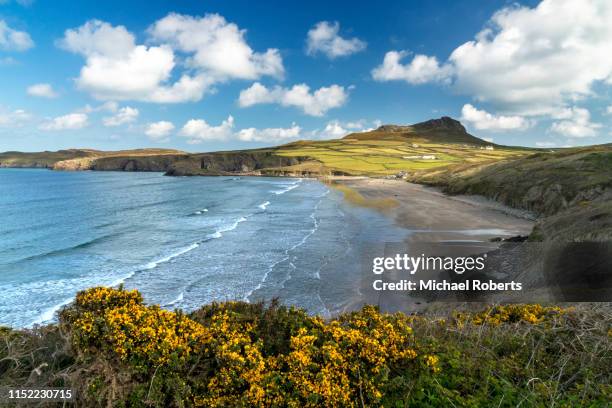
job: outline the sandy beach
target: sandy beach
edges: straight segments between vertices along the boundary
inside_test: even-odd
[[[388,243],[383,250],[385,256],[403,253],[414,255],[423,254],[441,256],[466,256],[483,253],[496,249],[500,244],[495,239],[529,235],[534,223],[533,218],[530,214],[515,210],[478,196],[449,196],[436,189],[399,180],[355,177],[338,177],[328,181],[343,192],[346,200],[355,205],[372,208],[383,213],[398,225],[410,232],[403,243]],[[379,305],[383,310],[412,312],[424,309],[429,303],[427,299],[404,293],[377,292],[372,290],[373,274],[362,273],[359,294],[350,308],[354,308],[366,303]],[[420,272],[419,278],[440,279],[437,273]],[[406,277],[393,272],[386,275],[386,279],[397,280]]]
[[[415,231],[410,237],[410,241],[421,241],[436,242],[450,240],[476,240],[487,241],[496,237],[507,237],[529,234],[533,225],[532,217],[525,213],[512,209],[490,200],[472,196],[449,196],[433,188],[398,180],[366,178],[345,178],[334,178],[331,182],[340,184],[355,190],[364,200],[361,204],[367,206],[369,201],[372,207],[377,208],[390,217],[399,225]],[[383,200],[386,205],[379,205]]]

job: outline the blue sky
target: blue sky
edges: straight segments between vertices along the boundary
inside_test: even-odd
[[[0,150],[32,151],[82,147],[110,150],[145,147],[170,147],[190,151],[209,151],[275,145],[297,139],[326,139],[375,127],[382,123],[409,124],[445,115],[460,119],[472,134],[503,144],[549,147],[571,146],[612,142],[612,101],[609,94],[612,81],[612,4],[605,0],[486,1],[336,2],[331,2],[151,1],[128,1],[82,2],[0,0]]]

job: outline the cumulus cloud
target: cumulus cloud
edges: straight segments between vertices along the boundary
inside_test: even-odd
[[[82,55],[86,60],[76,81],[79,88],[102,100],[134,100],[161,103],[176,103],[200,100],[207,91],[212,91],[215,84],[232,79],[257,79],[265,75],[281,78],[285,72],[278,49],[269,49],[261,54],[253,51],[245,41],[245,31],[216,14],[204,16],[200,18],[176,14],[170,14],[156,22],[148,29],[151,45],[138,45],[134,36],[123,26],[115,26],[99,20],[92,20],[75,29],[67,30],[59,46],[71,52]],[[176,52],[184,53],[186,60],[184,71],[178,73]]]
[[[355,132],[365,132],[373,130],[383,124],[378,120],[372,121],[370,127],[367,120],[361,119],[357,121],[342,122],[338,120],[333,120],[328,122],[323,130],[315,132],[314,136],[318,138],[340,138]]]
[[[493,16],[488,27],[477,35],[475,39],[464,44],[454,50],[449,59],[455,68],[457,90],[473,95],[477,100],[488,101],[506,110],[520,113],[537,114],[549,113],[569,100],[591,94],[593,85],[596,81],[609,80],[612,73],[612,58],[609,49],[612,38],[612,2],[598,0],[544,0],[536,8],[520,7],[504,8]]]
[[[232,137],[232,133],[234,125],[234,119],[231,115],[219,125],[215,126],[208,124],[204,119],[192,119],[186,122],[180,132],[180,135],[188,138],[188,143],[193,144],[197,144],[205,141],[214,140],[226,140]]]
[[[289,88],[277,86],[270,89],[257,82],[250,87],[241,91],[238,102],[241,107],[247,107],[259,104],[263,104],[276,103],[286,107],[296,107],[300,109],[305,113],[312,116],[323,116],[328,110],[339,107],[345,104],[348,99],[348,92],[344,87],[337,85],[332,85],[328,87],[322,87],[312,92],[307,84],[299,84]]]
[[[574,138],[592,137],[597,135],[597,130],[603,126],[601,124],[591,122],[590,113],[587,109],[575,107],[567,108],[555,113],[554,117],[561,120],[553,123],[549,129],[553,132],[567,137]]]
[[[421,84],[429,82],[442,82],[447,81],[450,77],[452,69],[449,65],[440,65],[437,58],[419,54],[415,55],[408,64],[402,64],[401,60],[409,54],[405,51],[390,51],[386,53],[382,64],[372,70],[372,77],[378,81],[385,81],[400,80],[405,81],[411,84]]]
[[[104,126],[111,127],[116,127],[125,124],[134,122],[138,118],[139,114],[139,110],[128,106],[122,108],[117,110],[113,116],[104,117],[103,122]]]
[[[34,43],[28,32],[12,29],[4,20],[0,20],[0,50],[7,51],[25,51],[35,46]]]
[[[480,110],[469,104],[465,104],[462,109],[461,120],[468,122],[477,129],[482,130],[500,131],[509,130],[524,130],[531,126],[531,122],[522,116],[511,116],[495,115],[485,111],[486,110]]]
[[[301,127],[294,123],[289,128],[265,128],[261,129],[253,127],[235,130],[235,119],[230,115],[218,125],[213,125],[202,119],[191,119],[187,121],[180,131],[179,135],[188,138],[187,144],[198,144],[209,141],[217,141],[238,140],[248,142],[259,142],[278,143],[298,139],[302,131]]]
[[[474,40],[466,42],[455,49],[444,66],[449,66],[448,70],[453,79],[453,90],[470,95],[479,101],[486,101],[502,112],[525,115],[537,115],[550,114],[567,103],[591,95],[595,83],[604,81],[608,84],[612,83],[612,55],[609,50],[612,39],[612,2],[603,0],[544,0],[534,8],[518,6],[507,7],[494,14],[484,29],[476,35]],[[383,79],[403,79],[414,83],[439,80],[439,75],[422,76],[416,75],[417,81],[407,80],[407,69],[415,63],[417,55],[407,67],[398,63],[401,55],[387,53],[384,63],[373,71],[373,76]],[[421,56],[421,65],[430,66],[425,71],[439,72],[439,65],[428,57]]]
[[[346,56],[365,50],[367,43],[357,38],[342,38],[339,34],[340,27],[338,22],[333,23],[326,21],[321,21],[314,26],[308,31],[306,43],[307,47],[307,54],[314,55],[318,53],[322,53],[331,59],[339,57]]]
[[[293,123],[291,127],[287,128],[263,128],[265,129],[249,128],[240,130],[237,134],[237,138],[243,141],[264,142],[279,143],[297,139],[300,135],[302,130],[297,124]]]
[[[200,100],[209,83],[203,76],[190,76],[186,74],[174,83],[168,83],[175,64],[174,52],[167,46],[152,46],[136,45],[134,36],[123,26],[114,26],[98,20],[91,20],[79,28],[66,31],[64,37],[59,44],[66,50],[83,55],[86,61],[77,80],[77,87],[92,94],[95,98],[105,100],[137,100],[149,102],[162,102],[171,103]]]
[[[227,22],[224,17],[217,14],[209,14],[202,17],[195,17],[171,13],[153,24],[148,30],[154,41],[169,43],[177,49],[191,55],[188,61],[189,66],[203,70],[208,75],[220,80],[236,78],[243,79],[256,79],[264,75],[282,77],[284,73],[283,63],[278,49],[269,49],[262,53],[255,52],[245,41],[246,30],[240,29],[236,24]]]
[[[160,141],[171,134],[175,127],[173,123],[168,121],[159,121],[157,122],[149,123],[146,128],[145,133],[149,138],[155,141]]]
[[[38,127],[42,130],[49,131],[72,130],[76,130],[81,129],[89,125],[88,120],[88,115],[84,113],[71,113],[66,115],[56,117],[45,122]]]
[[[31,120],[32,115],[23,109],[19,109],[11,111],[5,111],[0,109],[0,127],[19,127]]]
[[[27,88],[27,93],[32,96],[40,97],[45,98],[54,98],[59,97],[57,93],[50,84],[46,83],[40,83],[32,85]]]

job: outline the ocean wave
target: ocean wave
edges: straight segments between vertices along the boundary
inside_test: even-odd
[[[281,195],[286,193],[296,188],[301,184],[302,180],[303,179],[297,179],[299,180],[295,182],[290,184],[285,188],[281,190],[276,190],[270,191],[273,193],[277,195]]]
[[[184,293],[182,292],[180,292],[178,296],[173,300],[165,304],[164,307],[172,306],[184,300]]]
[[[208,237],[217,239],[222,237],[224,232],[232,231],[232,230],[236,229],[238,225],[242,222],[247,221],[247,217],[241,217],[233,223],[229,225],[227,225],[216,230],[214,233],[209,235]]]
[[[258,208],[263,209],[261,210],[266,210],[267,206],[270,205],[270,201],[267,201],[263,203],[259,205],[258,204]]]
[[[190,251],[198,247],[199,247],[200,243],[196,242],[173,253],[167,256],[151,262],[147,263],[143,269],[148,270],[152,269],[156,267],[160,264],[168,262],[173,259]]]
[[[191,214],[194,215],[200,215],[204,213],[204,212],[208,212],[208,209],[207,208],[203,208],[203,209],[195,211],[195,212]]]
[[[105,241],[115,237],[121,235],[121,233],[114,233],[97,237],[81,243],[71,246],[53,250],[46,252],[38,254],[33,255],[9,262],[9,264],[17,264],[21,262],[25,262],[44,258],[48,257],[61,255],[67,253],[77,250],[87,248],[91,246]]]

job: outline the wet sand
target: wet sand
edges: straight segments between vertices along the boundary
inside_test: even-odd
[[[338,177],[327,181],[344,193],[345,199],[355,205],[372,208],[383,213],[409,232],[403,244],[387,245],[384,256],[401,253],[449,256],[465,256],[492,251],[499,246],[499,242],[490,242],[495,238],[504,238],[529,235],[534,224],[533,215],[506,207],[496,202],[475,196],[448,196],[436,189],[399,180],[358,177]],[[402,310],[406,312],[419,311],[426,307],[428,300],[404,293],[377,292],[372,290],[373,274],[362,276],[361,292],[350,307],[355,308],[366,303],[379,305],[383,310],[392,311]],[[421,273],[418,278],[436,279],[440,276]],[[399,280],[405,276],[389,274],[388,279]]]
[[[344,178],[332,180],[333,182],[350,188],[363,198],[363,202],[382,203],[386,202],[387,206],[371,205],[394,219],[398,225],[416,231],[410,236],[410,241],[422,241],[437,242],[447,240],[479,240],[486,241],[495,237],[507,237],[529,234],[534,223],[529,214],[506,207],[495,202],[478,197],[464,196],[448,196],[433,188],[398,180],[361,178]]]

